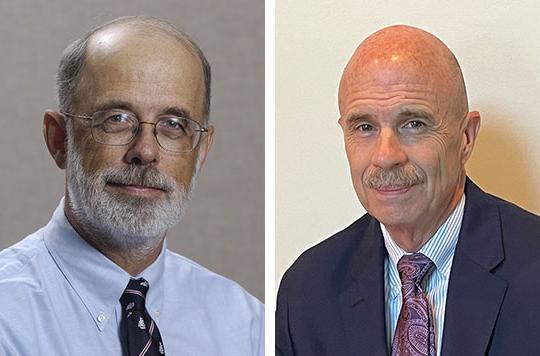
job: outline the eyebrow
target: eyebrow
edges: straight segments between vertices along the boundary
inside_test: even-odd
[[[346,120],[347,124],[351,125],[359,121],[368,121],[372,120],[372,115],[367,113],[361,114],[363,113],[352,113]]]
[[[425,110],[416,108],[404,107],[397,113],[397,117],[402,120],[413,118],[420,118],[431,121],[434,121],[434,116],[429,112]],[[369,122],[373,120],[373,115],[369,113],[360,113],[352,113],[346,120],[346,122],[349,127],[355,124],[355,123],[364,121]]]
[[[165,109],[162,114],[165,115],[171,115],[179,117],[191,119],[191,116],[188,110],[180,108],[180,107],[173,106]]]
[[[404,118],[411,118],[415,117],[422,118],[429,120],[433,120],[433,115],[425,110],[419,109],[405,108],[399,112],[397,116]]]
[[[103,111],[115,109],[119,109],[129,111],[134,111],[132,110],[132,106],[129,102],[118,100],[111,100],[101,104],[96,107],[95,111]]]
[[[102,111],[111,110],[115,109],[128,111],[135,112],[132,104],[126,101],[120,100],[111,100],[99,105],[96,109],[96,111]],[[179,117],[191,119],[191,114],[190,116],[189,110],[176,106],[170,106],[162,110],[159,115],[171,115]]]

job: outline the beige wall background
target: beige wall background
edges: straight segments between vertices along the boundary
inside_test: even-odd
[[[511,201],[535,213],[540,213],[540,28],[540,5],[534,0],[513,1],[491,0],[418,1],[406,0],[367,1],[349,0],[286,1],[277,0],[276,19],[276,285],[286,269],[302,251],[347,226],[365,212],[358,202],[351,183],[340,129],[338,125],[337,94],[338,82],[345,64],[361,40],[379,28],[394,24],[408,24],[422,28],[438,36],[453,50],[461,65],[468,89],[470,108],[481,112],[482,126],[474,153],[467,167],[469,176],[485,190]]]
[[[119,16],[143,14],[156,16],[168,20],[189,34],[201,46],[213,68],[212,118],[216,131],[213,148],[201,174],[197,191],[183,222],[168,234],[169,247],[218,273],[235,280],[260,299],[264,299],[264,0],[231,0],[224,2],[209,0],[109,0],[81,1],[59,0],[7,0],[0,2],[0,153],[0,248],[5,248],[47,223],[63,192],[64,172],[58,169],[46,150],[41,133],[42,118],[45,109],[57,107],[54,92],[54,77],[62,50],[73,40],[92,27]]]

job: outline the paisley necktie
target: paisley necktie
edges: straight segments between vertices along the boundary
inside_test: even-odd
[[[402,295],[403,301],[392,345],[392,356],[436,356],[433,318],[430,307],[422,286],[422,282],[434,264],[429,258],[420,253],[409,255],[405,255],[398,261],[398,270],[402,284]]]

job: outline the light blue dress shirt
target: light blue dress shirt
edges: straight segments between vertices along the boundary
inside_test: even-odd
[[[131,276],[84,241],[71,226],[64,215],[63,198],[47,226],[0,253],[0,355],[47,356],[122,355],[119,327],[121,318],[121,306],[119,300]],[[138,276],[146,279],[150,286],[146,301],[147,310],[158,325],[167,355],[221,355],[225,356],[264,355],[264,321],[263,305],[234,282],[213,273],[190,260],[168,250],[165,245],[156,261]]]
[[[463,195],[457,206],[436,232],[421,248],[418,252],[422,253],[434,262],[434,266],[425,283],[425,293],[432,310],[434,322],[437,355],[440,355],[441,348],[449,277],[455,250],[457,244],[463,216],[465,203],[465,195]],[[397,263],[406,252],[393,241],[385,227],[381,223],[381,229],[383,234],[385,246],[388,253],[385,263],[386,329],[388,350],[390,350],[402,303],[401,282],[397,268]]]

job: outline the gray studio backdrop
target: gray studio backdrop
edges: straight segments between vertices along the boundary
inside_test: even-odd
[[[199,180],[198,188],[182,223],[168,234],[169,247],[216,272],[236,281],[262,301],[264,296],[264,0],[230,0],[142,1],[124,0],[120,1],[22,0],[0,2],[0,91],[0,150],[1,154],[0,189],[0,249],[6,248],[47,223],[64,190],[64,171],[58,170],[46,149],[41,133],[43,112],[49,108],[57,109],[54,93],[54,78],[61,52],[73,40],[91,27],[120,16],[142,14],[156,16],[169,21],[190,35],[203,49],[213,69],[211,117],[216,128],[213,146]]]

